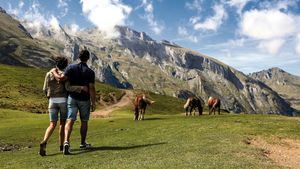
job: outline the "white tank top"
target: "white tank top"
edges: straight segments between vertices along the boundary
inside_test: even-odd
[[[49,101],[50,105],[52,103],[66,103],[67,99],[68,98],[62,97],[50,97]]]

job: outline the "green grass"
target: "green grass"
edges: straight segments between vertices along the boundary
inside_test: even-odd
[[[47,113],[47,107],[48,101],[44,94],[42,90],[44,81],[45,74],[49,70],[24,67],[19,67],[4,65],[0,64],[0,87],[1,85],[0,92],[0,108],[17,109],[17,110],[28,111],[35,113]],[[103,94],[103,97],[108,101],[110,101],[108,95],[110,93],[115,93],[117,99],[120,99],[123,94],[122,91],[111,86],[96,82],[96,89],[99,93]]]
[[[155,103],[147,107],[146,113],[149,114],[169,114],[167,115],[174,114],[178,114],[183,112],[184,110],[183,111],[184,100],[183,100],[169,96],[165,96],[152,93],[150,93],[149,96],[150,99],[155,101]]]
[[[57,144],[58,132],[54,133],[47,146],[47,157],[41,157],[37,154],[38,150],[38,144],[41,140],[48,123],[48,116],[44,114],[35,114],[13,110],[0,109],[0,145],[12,144],[20,150],[0,152],[1,163],[0,168],[281,168],[264,156],[260,149],[255,148],[245,144],[244,140],[250,137],[261,137],[267,140],[275,136],[287,138],[300,139],[299,126],[297,119],[280,116],[254,115],[232,115],[210,116],[206,115],[199,117],[185,117],[181,115],[146,115],[146,120],[142,121],[134,122],[130,111],[123,110],[123,116],[118,116],[119,112],[115,112],[115,118],[105,119],[92,119],[89,124],[88,141],[93,144],[94,148],[88,151],[80,150],[78,148],[80,138],[79,131],[80,122],[75,123],[74,131],[71,138],[71,144],[74,155],[68,156],[63,156],[58,150],[58,142]]]

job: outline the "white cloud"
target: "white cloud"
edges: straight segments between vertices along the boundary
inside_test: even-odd
[[[149,3],[150,4],[145,4],[145,11],[149,13],[152,13],[153,11],[153,5]],[[146,2],[146,1],[145,0],[145,2]]]
[[[71,0],[58,0],[58,4],[57,7],[63,11],[60,12],[60,16],[59,17],[61,18],[67,15],[67,14],[69,10],[68,5],[69,7],[68,2]]]
[[[239,10],[237,10],[238,14],[241,14],[243,9],[244,9],[245,5],[250,1],[252,0],[229,0],[225,2],[227,3],[227,4],[231,6],[235,7]]]
[[[20,0],[18,5],[19,9],[22,9],[24,5],[24,2],[21,0]]]
[[[48,35],[48,30],[50,30],[56,33],[60,31],[60,27],[58,18],[53,15],[48,16],[40,11],[41,6],[40,5],[37,1],[33,1],[32,3],[27,10],[19,10],[19,14],[18,16],[24,26],[30,33],[33,37],[38,37]],[[23,8],[23,5],[19,5],[19,7],[22,6]]]
[[[241,34],[253,39],[260,40],[258,47],[263,50],[271,54],[277,54],[285,43],[286,39],[295,34],[297,25],[296,18],[295,16],[280,11],[276,9],[264,10],[258,10],[254,9],[246,12],[243,14],[242,19],[240,25],[240,32]]]
[[[299,0],[282,0],[278,1],[261,1],[263,2],[259,3],[259,7],[263,9],[271,9],[282,10],[286,10],[290,7],[297,6],[297,3],[299,3]]]
[[[188,2],[185,3],[185,7],[188,9],[193,10],[197,10],[195,11],[201,12],[202,8],[201,5],[203,0],[194,0],[192,3]]]
[[[50,27],[54,29],[55,31],[59,31],[60,29],[60,27],[58,19],[54,16],[52,15],[49,21],[49,23]]]
[[[40,4],[35,1],[31,4],[31,5],[27,11],[25,11],[24,15],[21,16],[24,21],[23,24],[24,25],[26,29],[28,29],[32,36],[35,37],[41,36],[43,33],[43,27],[47,25],[48,25],[48,21],[44,15],[39,11]]]
[[[295,50],[298,55],[300,55],[300,32],[297,36],[297,40],[295,41],[297,41],[295,46]]]
[[[120,25],[125,25],[125,22],[132,10],[133,9],[129,6],[124,4],[119,0],[87,0],[81,0],[82,6],[82,10],[85,16],[95,25],[96,25],[99,30],[102,31],[110,38],[118,36],[118,34],[115,29],[115,26]]]
[[[67,1],[69,0],[58,0],[58,8],[65,7],[69,6],[68,5]]]
[[[16,8],[12,8],[11,4],[9,2],[8,7],[9,5],[8,9],[9,7],[8,12],[8,13],[13,14],[15,16],[19,16],[24,6],[24,2],[21,0],[20,0],[18,4],[18,7]]]
[[[73,34],[77,33],[80,29],[79,25],[78,25],[74,23],[70,25],[70,28],[72,29],[70,29]]]
[[[194,22],[194,29],[197,30],[209,30],[216,31],[227,17],[227,14],[225,10],[223,5],[214,5],[213,8],[215,14],[212,16],[208,18],[203,22],[200,22],[196,20],[193,20],[195,21],[191,23],[193,24]]]
[[[151,0],[150,1],[146,0],[142,0],[142,4],[137,8],[142,7],[144,9],[145,13],[144,17],[143,18],[147,21],[149,25],[151,30],[156,34],[160,34],[164,29],[164,26],[163,25],[158,23],[158,22],[155,18],[153,13],[154,9],[153,5]]]
[[[200,17],[196,16],[194,16],[190,18],[189,21],[190,23],[194,25],[195,24],[200,21]]]
[[[80,26],[74,22],[73,23],[69,25],[65,25],[64,28],[64,29],[67,33],[71,35],[76,35],[80,30],[81,32],[82,28],[80,28]]]
[[[280,38],[288,36],[294,33],[296,28],[296,24],[293,16],[282,12],[277,10],[264,10],[260,11],[256,10],[252,10],[244,13],[243,16],[241,23],[241,33],[247,36],[258,39],[265,39]]]
[[[190,35],[185,27],[180,27],[182,26],[178,27],[178,32],[179,36],[180,36],[186,39],[195,43],[199,42],[198,41],[198,38],[196,36]]]
[[[229,45],[229,46],[234,47],[243,47],[245,42],[245,39],[243,38],[240,39],[230,40],[227,42]]]
[[[297,3],[295,0],[282,0],[280,1],[279,1],[276,7],[278,9],[282,9],[286,10],[290,7],[298,4]]]
[[[264,51],[268,52],[269,54],[273,54],[273,55],[278,53],[282,46],[284,45],[285,41],[284,39],[272,39],[274,40],[269,40],[260,42],[259,47],[261,49]]]

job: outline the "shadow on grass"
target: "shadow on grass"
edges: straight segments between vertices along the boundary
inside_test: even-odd
[[[144,121],[148,121],[157,120],[165,120],[165,118],[158,118],[152,117],[154,118],[145,118]]]
[[[167,144],[167,142],[162,142],[160,143],[146,144],[140,145],[124,146],[104,146],[96,147],[92,147],[88,149],[71,149],[72,151],[70,155],[77,155],[91,152],[98,151],[103,151],[110,150],[115,151],[126,150],[140,148],[154,146],[165,144]],[[47,155],[47,156],[51,156],[62,155],[62,152],[58,152],[60,153],[55,153]]]
[[[92,147],[88,149],[82,150],[84,149],[73,149],[72,155],[75,155],[87,153],[97,151],[113,150],[112,151],[126,150],[140,148],[154,146],[165,144],[167,144],[167,142],[163,142],[159,143],[147,144],[140,145],[124,146],[104,146],[96,147]]]

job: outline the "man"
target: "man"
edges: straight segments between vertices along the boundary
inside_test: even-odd
[[[47,72],[44,83],[43,90],[48,98],[49,98],[49,103],[48,110],[49,112],[50,124],[46,131],[43,139],[41,143],[40,144],[40,149],[39,153],[42,157],[46,155],[46,145],[55,128],[57,124],[58,119],[58,115],[59,113],[60,125],[59,133],[60,151],[64,150],[63,149],[64,137],[64,129],[65,123],[67,116],[67,92],[65,88],[65,83],[63,82],[59,82],[55,79],[54,75],[50,72]],[[66,58],[62,57],[58,57],[57,59],[56,57],[56,68],[58,72],[56,73],[60,74],[64,73],[62,71],[66,68],[68,64],[68,60]],[[69,90],[75,92],[79,93],[83,91],[87,91],[88,89],[87,87],[79,86],[67,86]]]
[[[86,142],[86,139],[88,127],[88,122],[91,110],[94,111],[95,109],[95,75],[94,71],[87,66],[87,62],[89,58],[90,54],[88,50],[82,50],[79,55],[80,63],[76,64],[69,65],[65,71],[64,76],[60,77],[55,73],[58,78],[62,80],[68,80],[71,86],[88,86],[89,92],[83,93],[85,92],[79,93],[71,91],[69,92],[68,103],[67,102],[68,108],[68,119],[65,128],[65,140],[63,150],[63,154],[66,155],[70,154],[70,137],[73,127],[74,123],[77,118],[77,112],[79,111],[81,122],[81,127],[80,131],[81,137],[81,143],[80,148],[88,148],[92,146]]]

